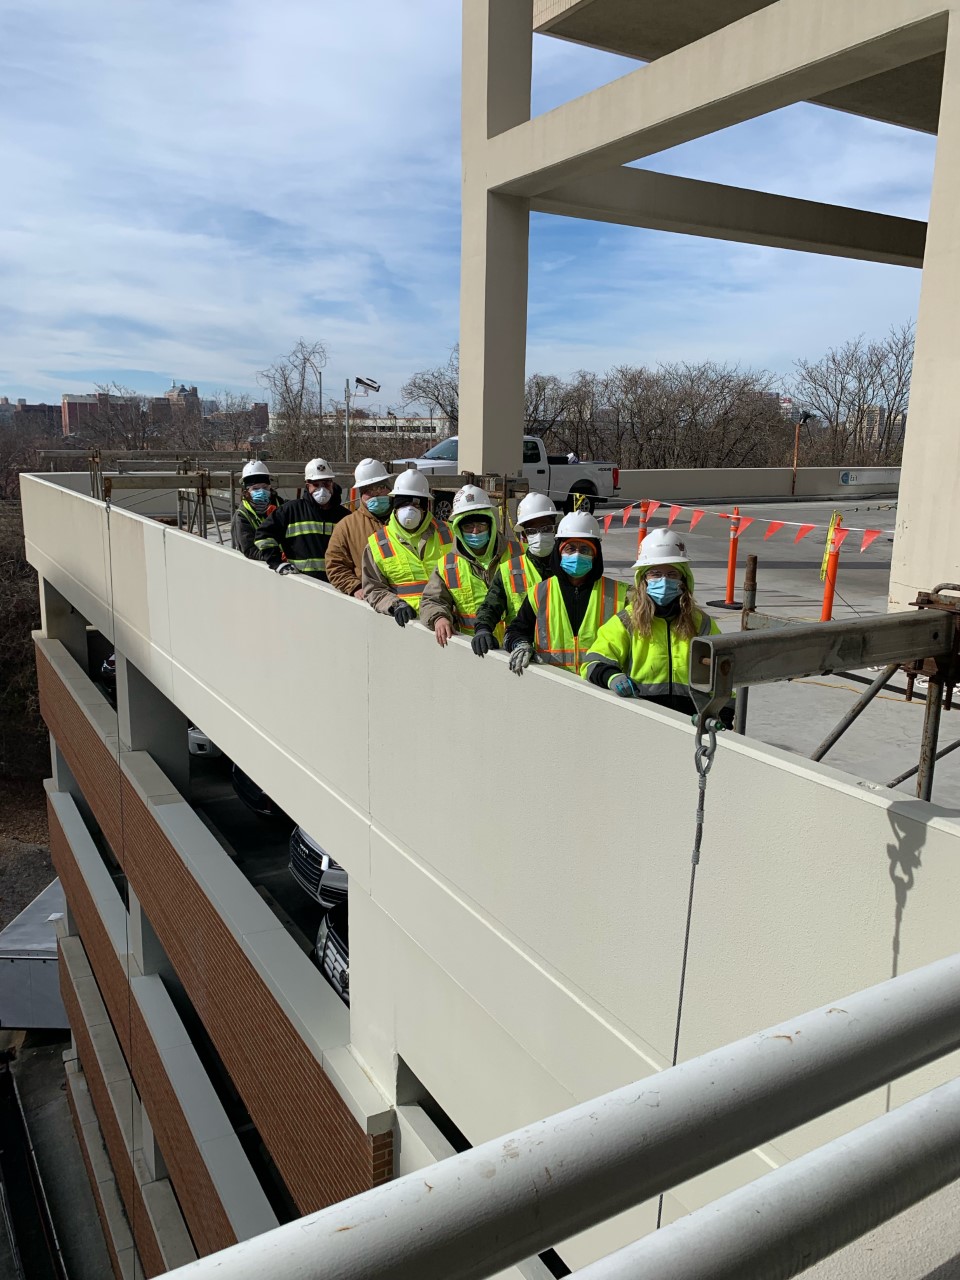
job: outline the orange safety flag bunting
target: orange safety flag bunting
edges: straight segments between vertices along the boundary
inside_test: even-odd
[[[683,509],[680,505],[671,505],[669,512],[669,519],[668,517],[667,527],[670,527]]]
[[[623,509],[622,522],[623,527],[626,527],[629,519],[633,512],[635,504],[631,504]]]
[[[606,515],[603,519],[603,525],[604,533],[608,533],[613,517],[613,513]]]
[[[817,527],[815,524],[804,524],[800,526],[794,540],[797,543]]]
[[[852,530],[843,526],[835,528],[832,545],[832,549],[839,551],[843,543]]]
[[[779,521],[769,522],[767,531],[764,536],[764,540],[768,540],[772,535],[784,527],[785,522]]]
[[[648,504],[647,513],[648,519],[651,518],[658,508],[662,505],[660,501],[650,501]]]
[[[754,522],[755,518],[746,516],[738,517],[737,535],[738,537],[745,531],[748,526]]]
[[[692,532],[705,514],[704,509],[695,509],[692,514],[689,528]]]
[[[876,529],[864,529],[860,550],[861,553],[869,547],[883,531]]]

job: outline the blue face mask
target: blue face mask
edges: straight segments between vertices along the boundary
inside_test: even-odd
[[[265,488],[255,488],[250,490],[250,497],[251,503],[256,509],[261,510],[269,505],[270,493],[269,489]]]
[[[463,536],[464,541],[469,548],[473,550],[482,551],[487,545],[490,539],[490,533],[487,531],[477,533],[464,533]]]
[[[375,516],[383,516],[390,508],[391,497],[387,496],[377,496],[364,499],[364,502],[368,510]]]
[[[594,563],[592,557],[580,553],[561,555],[560,564],[565,573],[572,577],[579,577],[588,573]]]
[[[652,580],[646,578],[645,583],[647,594],[657,605],[664,606],[671,604],[681,595],[682,585],[680,581],[667,578],[661,578]]]

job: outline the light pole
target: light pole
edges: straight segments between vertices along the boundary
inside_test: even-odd
[[[796,424],[792,474],[791,492],[791,496],[795,496],[798,465],[800,434],[802,426],[806,424],[813,415],[808,411],[802,411],[799,416]]]
[[[348,377],[345,384],[345,417],[344,462],[350,464],[350,416],[351,394],[350,381]],[[380,391],[380,384],[368,378],[356,377],[354,381],[356,390],[355,394],[366,396],[372,391],[376,393]]]

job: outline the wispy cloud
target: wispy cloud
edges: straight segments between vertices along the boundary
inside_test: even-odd
[[[247,0],[168,0],[163,6],[117,5],[111,0],[9,0],[5,10],[4,93],[0,99],[0,164],[8,182],[0,227],[0,391],[50,399],[111,375],[150,389],[172,378],[255,390],[255,372],[303,335],[328,342],[330,386],[357,373],[377,377],[391,402],[409,371],[444,358],[458,331],[460,25],[453,0],[371,0],[362,7],[287,0],[266,6]],[[531,243],[530,366],[562,372],[630,360],[715,357],[786,370],[792,359],[862,330],[875,332],[910,315],[916,306],[917,272],[536,217]],[[932,140],[810,107],[798,107],[643,162],[667,171],[924,217],[932,160]],[[633,68],[634,63],[538,38],[534,102],[540,111]]]

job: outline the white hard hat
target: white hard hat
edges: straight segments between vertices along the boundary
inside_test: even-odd
[[[488,512],[492,514],[495,508],[488,494],[478,486],[467,484],[460,488],[454,496],[452,508],[451,519],[477,512]]]
[[[269,480],[270,476],[269,469],[263,461],[250,461],[244,465],[241,475],[242,484],[246,484],[256,477],[262,477]]]
[[[557,531],[557,539],[558,543],[568,538],[587,538],[599,541],[602,537],[600,525],[593,515],[585,511],[575,511],[567,514],[561,519]]]
[[[404,496],[431,498],[431,493],[429,483],[425,475],[415,468],[409,468],[400,473],[393,486],[392,494],[394,498]]]
[[[551,517],[556,518],[558,514],[555,504],[547,495],[536,492],[530,492],[518,503],[517,516],[517,525],[522,526],[526,521]]]
[[[370,458],[364,458],[357,464],[354,474],[355,488],[360,489],[378,483],[390,482],[392,478],[381,461]]]
[[[640,546],[637,560],[632,567],[636,569],[664,565],[682,565],[690,563],[685,544],[678,534],[669,529],[656,529],[647,534]]]
[[[324,458],[315,458],[306,464],[304,475],[304,480],[314,482],[326,479],[334,480],[335,474],[329,463]]]

